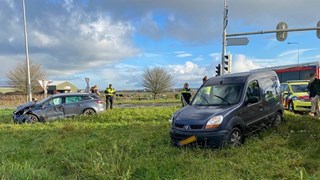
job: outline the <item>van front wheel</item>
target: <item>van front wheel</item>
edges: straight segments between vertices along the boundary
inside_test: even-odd
[[[283,120],[283,116],[279,113],[277,113],[273,121],[273,125],[276,127],[279,127],[281,124]]]
[[[229,135],[228,142],[228,144],[234,147],[237,147],[244,143],[244,138],[243,133],[238,127],[234,127],[231,131]]]

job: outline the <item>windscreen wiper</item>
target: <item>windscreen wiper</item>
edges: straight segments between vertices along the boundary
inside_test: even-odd
[[[210,105],[210,104],[206,98],[202,95],[199,96],[201,97],[205,100],[208,105]]]
[[[217,95],[212,95],[228,103],[228,105],[231,105],[231,103],[227,100],[224,98]]]

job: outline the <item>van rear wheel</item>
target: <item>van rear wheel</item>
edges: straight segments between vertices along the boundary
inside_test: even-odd
[[[235,147],[237,147],[243,144],[244,142],[244,138],[243,133],[238,127],[234,127],[231,131],[229,135],[228,142],[229,145]]]

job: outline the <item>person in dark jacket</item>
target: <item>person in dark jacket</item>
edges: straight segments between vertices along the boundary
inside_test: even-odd
[[[183,108],[186,104],[188,104],[186,105],[190,104],[191,95],[190,90],[188,83],[185,83],[183,89],[181,91],[181,99]]]
[[[310,80],[308,85],[308,89],[309,97],[311,100],[311,112],[308,114],[312,116],[318,115],[316,116],[320,116],[319,104],[320,96],[320,80],[315,77],[317,76],[313,73],[311,73],[310,76]]]

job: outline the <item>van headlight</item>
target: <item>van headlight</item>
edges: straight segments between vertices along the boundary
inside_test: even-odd
[[[210,119],[206,124],[205,129],[210,129],[215,128],[219,126],[221,125],[219,124],[221,124],[223,120],[223,116],[221,115],[217,116],[215,116],[211,118]]]

